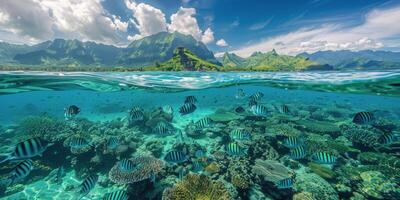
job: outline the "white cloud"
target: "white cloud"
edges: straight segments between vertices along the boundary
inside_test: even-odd
[[[218,40],[216,43],[218,46],[224,47],[228,46],[227,42],[223,39]]]
[[[131,36],[131,39],[138,39],[151,35],[155,34],[160,32],[167,31],[167,25],[164,13],[162,11],[147,4],[143,3],[136,4],[136,3],[129,0],[125,0],[125,3],[127,7],[131,10],[132,10],[134,19],[131,19],[131,21],[138,30],[139,32],[140,33],[136,36]]]
[[[250,30],[254,31],[263,29],[264,28],[270,23],[271,19],[269,19],[263,22],[256,23],[250,26],[249,29]]]
[[[209,28],[208,28],[204,31],[204,35],[203,33],[201,41],[206,44],[207,44],[214,41],[214,32]]]
[[[187,35],[192,35],[195,39],[200,41],[202,36],[202,32],[199,27],[197,21],[195,17],[192,17],[196,14],[196,10],[193,8],[186,8],[180,7],[180,9],[174,14],[170,16],[171,24],[168,25],[168,30],[172,32],[176,31]]]
[[[343,24],[326,24],[316,28],[302,28],[289,33],[265,39],[255,44],[243,47],[238,49],[233,52],[241,56],[248,56],[257,51],[267,52],[274,48],[280,53],[294,55],[303,52],[313,52],[323,50],[341,50],[345,49],[352,50],[375,49],[384,47],[389,40],[393,43],[393,38],[400,37],[400,26],[397,26],[397,22],[400,17],[400,7],[395,7],[395,8],[380,10],[373,10],[366,15],[363,23],[359,25],[351,27],[348,27]],[[395,45],[400,46],[400,42],[397,40]]]

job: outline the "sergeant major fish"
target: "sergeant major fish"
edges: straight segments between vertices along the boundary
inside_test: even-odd
[[[105,194],[102,200],[128,200],[129,198],[129,197],[128,193],[122,190],[117,190],[119,191],[116,191],[108,193]]]
[[[16,182],[21,180],[29,175],[33,168],[33,164],[32,160],[28,159],[21,162],[15,167],[14,168],[10,174],[10,176],[11,184],[12,184]]]
[[[3,158],[0,158],[0,163],[7,162],[5,161],[12,160],[21,160],[31,158],[37,156],[41,156],[44,151],[50,146],[53,144],[51,143],[50,143],[38,137],[36,137],[24,141],[17,144],[14,150],[14,152],[8,155]]]
[[[186,115],[191,113],[195,111],[197,107],[194,104],[190,103],[185,103],[184,105],[179,108],[179,113],[181,113],[181,115]]]
[[[185,99],[184,103],[187,104],[188,103],[193,104],[197,103],[197,100],[195,96],[186,96]]]
[[[225,148],[227,153],[232,156],[242,156],[248,153],[247,152],[247,151],[237,143],[235,142],[230,142],[232,143],[228,143]]]
[[[251,140],[251,134],[243,128],[237,128],[233,130],[230,133],[230,137],[235,140]]]
[[[180,163],[184,162],[188,160],[189,156],[187,156],[184,152],[180,151],[171,151],[169,152],[165,155],[164,160],[171,163]]]
[[[293,187],[293,179],[291,178],[284,178],[286,179],[279,180],[276,185],[278,189],[288,189]]]
[[[119,160],[118,165],[120,170],[124,172],[131,172],[135,170],[136,168],[136,166],[133,161],[132,161],[128,159],[124,159],[120,161]]]
[[[250,110],[254,115],[259,116],[263,116],[265,117],[268,113],[268,111],[266,107],[262,105],[254,105],[250,107]]]
[[[78,199],[81,199],[89,193],[95,186],[98,180],[98,176],[96,175],[90,175],[81,183],[79,191],[79,195]]]
[[[336,163],[337,157],[329,153],[325,152],[316,152],[311,156],[311,160],[317,163],[322,164],[332,164]]]
[[[354,123],[362,125],[368,124],[374,120],[374,115],[370,112],[362,111],[364,112],[360,112],[356,113],[354,117],[353,118],[353,123]]]

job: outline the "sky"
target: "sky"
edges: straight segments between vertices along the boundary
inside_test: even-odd
[[[400,1],[394,0],[264,0],[110,0],[0,0],[0,41],[19,44],[26,44],[30,45],[57,38],[74,39],[110,44],[123,47],[135,40],[164,31],[172,32],[176,31],[184,34],[191,35],[197,40],[202,42],[218,56],[225,52],[232,52],[244,57],[248,56],[257,51],[266,52],[275,49],[279,54],[296,55],[303,52],[313,53],[317,51],[330,50],[349,50],[356,51],[368,49],[377,50],[400,51]]]

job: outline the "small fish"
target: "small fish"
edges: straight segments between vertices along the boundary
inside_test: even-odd
[[[201,119],[195,123],[196,130],[197,129],[201,129],[211,126],[213,122],[209,117],[205,117]]]
[[[289,148],[295,148],[299,146],[303,145],[303,140],[302,140],[296,137],[290,136],[284,139],[282,144],[286,147]]]
[[[64,117],[67,119],[69,119],[76,116],[79,112],[80,114],[80,108],[75,105],[72,105],[68,106],[68,107],[64,109]]]
[[[247,153],[245,149],[240,146],[236,143],[234,142],[232,142],[226,145],[226,151],[229,155],[234,156],[241,156],[246,154]]]
[[[268,113],[268,111],[266,107],[262,105],[252,105],[250,109],[253,114],[257,116],[266,116]]]
[[[329,153],[325,152],[317,152],[311,156],[311,160],[318,163],[323,164],[334,164],[336,162],[337,158],[337,157]]]
[[[162,110],[166,113],[172,115],[173,113],[173,109],[170,105],[166,105],[162,107]]]
[[[261,101],[261,99],[264,95],[264,94],[260,92],[257,92],[253,94],[248,98],[252,101],[254,101],[258,102],[260,99]]]
[[[305,157],[306,155],[306,153],[304,147],[300,146],[299,146],[295,148],[290,150],[290,157],[293,159],[301,159]]]
[[[289,107],[287,105],[283,104],[284,105],[280,105],[278,108],[279,112],[283,114],[287,114],[290,113]]]
[[[73,137],[69,142],[69,144],[71,152],[77,152],[81,149],[88,148],[86,147],[90,147],[93,145],[90,145],[88,141],[82,137]]]
[[[186,96],[185,99],[184,103],[187,104],[193,104],[197,103],[197,100],[195,96]]]
[[[374,116],[371,112],[367,112],[363,111],[365,112],[360,112],[356,113],[354,117],[353,118],[353,123],[359,124],[362,125],[367,124],[373,121],[374,120]]]
[[[79,192],[80,196],[78,199],[80,199],[87,195],[95,186],[98,180],[98,176],[96,175],[90,175],[81,183]]]
[[[120,190],[116,191],[110,193],[107,193],[104,195],[103,200],[128,200],[129,198],[129,196],[127,192]]]
[[[116,137],[110,137],[107,141],[106,146],[107,150],[113,150],[117,148],[119,144],[119,139]]]
[[[293,179],[291,178],[287,178],[283,179],[279,181],[278,181],[276,185],[278,189],[288,189],[293,187]]]
[[[383,135],[379,137],[378,141],[380,144],[387,145],[391,144],[395,142],[400,141],[400,135],[396,133],[386,133],[388,134],[383,134]]]
[[[164,158],[165,161],[173,163],[181,163],[187,161],[189,157],[183,152],[181,151],[172,151],[168,152]]]
[[[48,142],[38,137],[36,137],[24,141],[17,144],[14,150],[14,152],[9,155],[5,156],[5,157],[0,159],[0,163],[7,162],[5,161],[12,160],[21,160],[31,158],[37,156],[41,156],[44,151],[50,146],[54,144]]]
[[[61,166],[57,169],[57,173],[55,177],[55,181],[57,184],[61,184],[63,182],[62,178],[65,176],[65,170],[63,166]]]
[[[193,161],[192,164],[192,169],[194,172],[198,172],[203,170],[204,167],[202,165],[199,161],[199,159],[198,161],[197,159]]]
[[[238,90],[235,96],[236,99],[243,99],[246,95],[244,91],[242,90],[244,89],[238,89]]]
[[[233,130],[230,133],[230,135],[231,139],[238,140],[251,140],[251,136],[250,132],[247,131],[243,128],[237,128]]]
[[[248,105],[251,109],[252,106],[258,105],[258,102],[254,100],[250,99],[248,103]]]
[[[129,120],[132,122],[142,121],[144,118],[144,114],[143,110],[139,107],[138,106],[135,106],[130,110],[129,115]]]
[[[161,135],[168,135],[173,134],[173,133],[167,125],[163,122],[160,122],[154,127],[153,132],[154,134]]]
[[[236,108],[235,107],[235,112],[240,113],[246,112],[245,111],[245,109],[243,107],[239,106]]]
[[[180,167],[178,170],[178,178],[181,180],[185,177],[188,172],[188,170],[184,167]]]
[[[185,103],[184,105],[179,108],[179,114],[180,112],[182,116],[183,115],[189,114],[195,111],[197,107],[194,104],[190,103]]]
[[[16,182],[20,180],[21,180],[29,175],[33,168],[33,161],[29,159],[21,162],[15,167],[14,168],[12,172],[10,173],[11,177],[11,184]]]
[[[120,161],[119,160],[118,165],[120,170],[126,172],[131,172],[135,170],[136,168],[136,167],[133,161],[132,161],[128,159],[124,159]]]

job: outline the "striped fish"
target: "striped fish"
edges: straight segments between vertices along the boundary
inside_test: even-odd
[[[89,146],[91,146],[87,140],[82,137],[75,137],[71,138],[71,139],[69,143],[69,145],[71,149],[71,151],[74,151],[85,148]]]
[[[286,147],[289,148],[295,148],[300,146],[303,145],[303,140],[300,139],[296,137],[290,136],[284,139],[282,144]]]
[[[167,125],[163,122],[160,122],[154,127],[153,132],[154,134],[161,135],[169,135],[173,133]]]
[[[192,169],[194,172],[198,172],[203,170],[203,166],[202,165],[198,160],[194,160],[192,163]]]
[[[250,107],[254,106],[258,104],[257,101],[255,101],[251,99],[250,98],[248,105]]]
[[[202,129],[208,127],[212,125],[212,121],[209,117],[205,117],[201,119],[195,123],[196,130],[197,129]]]
[[[184,162],[188,160],[188,157],[184,152],[180,151],[171,151],[167,153],[164,158],[165,161],[173,163],[180,163]]]
[[[64,115],[66,119],[68,119],[74,117],[80,112],[80,108],[75,105],[71,105],[64,109]]]
[[[400,141],[400,135],[396,133],[386,133],[388,134],[383,134],[383,135],[379,137],[378,141],[380,144],[387,145],[391,144],[395,142]]]
[[[354,117],[353,118],[353,123],[360,124],[360,125],[367,124],[373,121],[374,120],[374,116],[371,112],[367,112],[363,111],[365,112],[360,112],[356,113]]]
[[[135,106],[130,110],[129,117],[130,122],[134,122],[141,121],[144,119],[144,114],[143,110],[139,107],[137,106]]]
[[[287,105],[283,104],[284,105],[280,105],[278,109],[280,113],[285,114],[291,113],[290,112],[289,107]]]
[[[104,195],[103,200],[128,200],[129,198],[129,196],[127,192],[120,190],[116,191],[110,193],[107,193]]]
[[[276,184],[277,188],[280,189],[288,189],[293,187],[293,179],[291,178],[284,178],[286,179],[279,180]]]
[[[184,105],[179,108],[179,114],[180,112],[182,116],[183,115],[189,114],[195,111],[197,107],[194,104],[190,103],[185,103]]]
[[[181,181],[186,175],[187,173],[188,175],[188,170],[184,167],[179,167],[178,172],[178,177]]]
[[[300,146],[299,146],[295,148],[290,150],[290,157],[293,159],[301,159],[305,157],[306,155],[306,153],[304,147]]]
[[[229,155],[234,156],[241,156],[246,154],[247,153],[246,150],[236,143],[234,142],[232,142],[226,145],[226,151]]]
[[[31,158],[37,156],[41,156],[44,151],[50,146],[53,144],[48,142],[38,137],[36,137],[24,141],[17,144],[14,150],[14,152],[9,155],[8,155],[0,160],[0,163],[2,163],[9,160],[21,160]]]
[[[243,128],[237,128],[233,130],[230,133],[230,135],[231,139],[236,140],[251,140],[251,134]]]
[[[187,103],[192,104],[198,103],[197,102],[197,100],[195,96],[186,96],[185,99],[184,103],[187,104]]]
[[[136,168],[136,167],[133,161],[132,161],[128,159],[124,159],[120,161],[119,160],[118,165],[120,170],[126,172],[131,172],[135,170]]]
[[[325,152],[317,152],[311,156],[311,160],[320,164],[334,164],[336,162],[337,158],[337,157],[329,153]]]
[[[106,146],[108,151],[109,150],[113,150],[117,148],[119,144],[119,139],[116,137],[110,137],[107,141]]]
[[[80,199],[87,195],[95,186],[98,180],[98,176],[96,175],[90,175],[81,183],[79,192],[80,194]]]
[[[268,111],[266,107],[262,105],[255,105],[251,106],[250,110],[254,115],[259,116],[266,116],[268,113]]]
[[[257,102],[260,100],[261,100],[261,99],[264,95],[264,94],[260,92],[257,92],[253,94],[249,97],[250,99],[251,100]]]
[[[197,150],[195,153],[195,157],[200,158],[206,157],[205,156],[205,152],[204,151],[200,149],[201,150]]]
[[[14,183],[28,176],[32,170],[33,168],[33,161],[29,159],[21,162],[13,169],[10,175],[11,175],[11,178],[12,182],[10,183]]]

